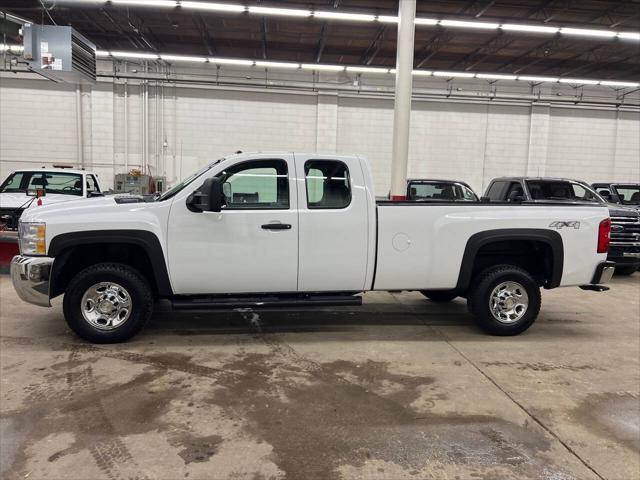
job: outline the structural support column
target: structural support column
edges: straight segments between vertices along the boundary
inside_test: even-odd
[[[406,196],[406,187],[410,123],[412,88],[412,76],[414,53],[414,42],[415,22],[416,0],[400,0],[399,5],[398,41],[397,46],[395,97],[393,132],[392,166],[391,179],[391,200],[404,200]]]

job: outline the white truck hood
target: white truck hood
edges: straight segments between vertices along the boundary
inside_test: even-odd
[[[0,193],[0,208],[26,208],[27,205],[36,206],[36,201],[33,196],[29,196],[24,193]],[[43,206],[49,205],[81,199],[85,198],[73,195],[55,194],[48,194],[41,198]]]

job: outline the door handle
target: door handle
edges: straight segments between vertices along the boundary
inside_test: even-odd
[[[270,223],[266,224],[262,224],[261,228],[267,230],[288,230],[292,228],[292,224],[274,223]]]

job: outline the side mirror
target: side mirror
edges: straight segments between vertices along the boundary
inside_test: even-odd
[[[220,212],[225,203],[223,199],[224,198],[222,184],[219,178],[215,177],[206,179],[202,186],[193,192],[187,199],[187,208],[194,212],[201,212],[205,211]]]
[[[38,198],[46,196],[46,189],[42,187],[36,187],[38,188],[29,189],[27,190],[26,195]]]

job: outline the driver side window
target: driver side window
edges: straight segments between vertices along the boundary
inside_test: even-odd
[[[284,160],[274,159],[275,160],[254,160],[234,165],[217,175],[223,183],[223,190],[226,202],[226,209],[289,209],[289,188],[287,164]]]

